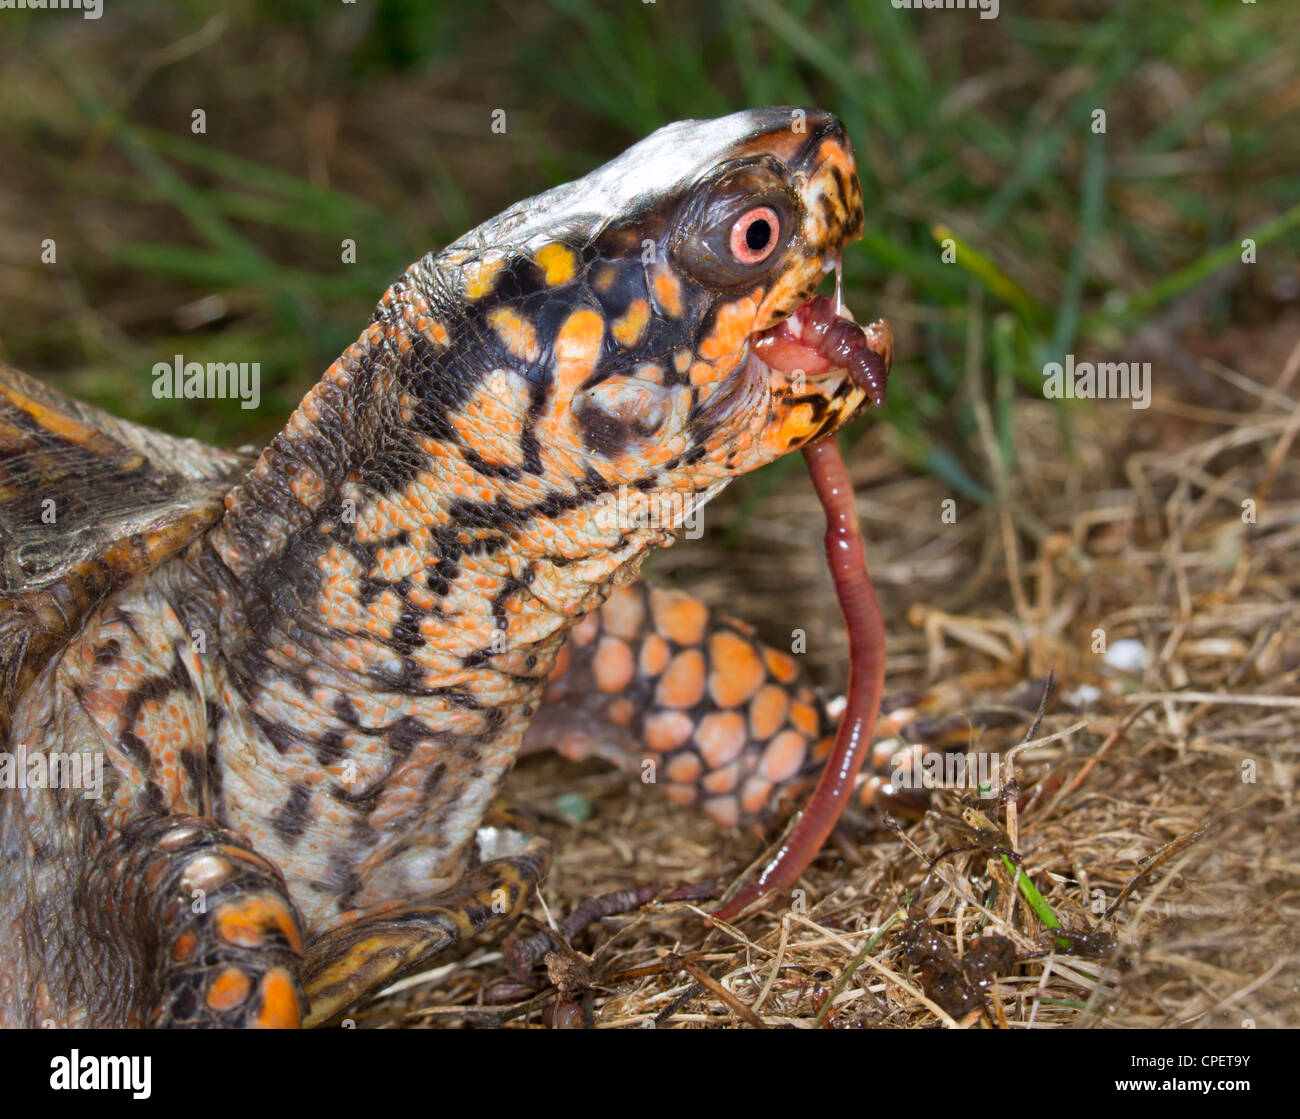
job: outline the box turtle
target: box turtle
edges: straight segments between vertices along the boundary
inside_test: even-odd
[[[648,757],[667,796],[729,827],[767,820],[815,782],[836,725],[793,659],[688,595],[637,580],[644,556],[732,478],[836,431],[882,394],[889,358],[888,326],[857,327],[815,291],[864,224],[859,184],[843,126],[821,111],[773,108],[666,126],[592,174],[522,202],[406,270],[383,295],[368,327],[330,367],[260,456],[223,451],[128,423],[0,367],[0,939],[0,1025],[292,1026],[337,1021],[351,1006],[463,938],[507,929],[548,867],[549,850],[498,792],[519,753],[538,747],[605,758],[639,775]]]

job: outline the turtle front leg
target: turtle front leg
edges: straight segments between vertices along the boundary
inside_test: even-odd
[[[252,849],[244,838],[200,817],[175,815],[143,819],[114,836],[92,874],[87,910],[106,925],[101,935],[121,937],[124,914],[144,953],[145,972],[132,1017],[142,1026],[179,1028],[294,1028],[300,1026],[306,1006],[299,977],[303,956],[302,924],[278,869]]]
[[[499,801],[476,832],[476,859],[452,888],[422,901],[386,903],[344,914],[309,942],[303,978],[311,1010],[305,1024],[312,1027],[335,1024],[359,1001],[424,965],[457,942],[481,935],[503,936],[520,916],[534,889],[550,868],[551,852],[549,842],[531,832],[531,822],[511,806]]]

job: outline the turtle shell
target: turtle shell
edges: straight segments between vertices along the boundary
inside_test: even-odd
[[[113,417],[97,408],[71,399],[0,363],[0,748],[6,740],[13,704],[51,656],[76,635],[85,619],[111,591],[179,550],[221,517],[224,496],[253,459],[251,452],[228,452]]]

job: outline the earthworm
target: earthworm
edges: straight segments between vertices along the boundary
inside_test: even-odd
[[[756,878],[712,914],[719,919],[730,920],[763,896],[792,886],[814,858],[834,828],[853,791],[855,780],[869,751],[883,693],[885,670],[885,634],[882,616],[867,569],[849,477],[833,435],[802,449],[827,520],[825,547],[837,595],[849,634],[850,670],[847,700],[829,757],[805,808],[782,840],[778,850]]]
[[[784,321],[763,334],[754,345],[755,352],[768,363],[788,371],[797,367],[814,376],[830,369],[846,369],[854,383],[862,389],[876,407],[882,406],[892,357],[893,339],[889,324],[882,319],[863,327],[845,316],[834,300],[818,296],[802,306]]]

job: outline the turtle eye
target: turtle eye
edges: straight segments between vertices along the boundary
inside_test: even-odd
[[[731,253],[739,262],[749,265],[761,263],[771,254],[779,239],[780,231],[780,219],[771,207],[761,206],[749,210],[734,223],[730,231],[729,244]]]
[[[735,290],[752,284],[776,266],[798,225],[799,201],[778,168],[761,162],[725,166],[718,176],[704,181],[684,200],[675,224],[669,249],[675,261],[693,278],[716,291]]]

